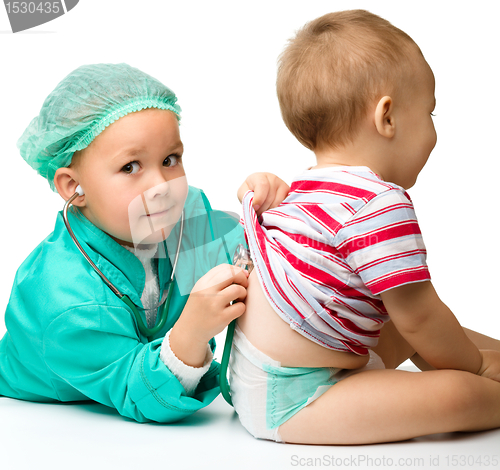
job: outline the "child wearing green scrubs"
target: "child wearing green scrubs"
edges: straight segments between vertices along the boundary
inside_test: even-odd
[[[229,265],[235,247],[245,239],[240,225],[212,210],[202,190],[188,186],[183,166],[183,146],[179,133],[180,108],[172,91],[151,76],[125,64],[100,64],[80,67],[63,79],[46,100],[18,143],[22,157],[66,200],[82,189],[68,213],[68,221],[80,245],[103,275],[136,306],[141,318],[134,317],[131,307],[113,293],[77,248],[59,212],[53,232],[28,257],[18,270],[5,316],[7,332],[0,343],[0,396],[43,402],[93,400],[115,409],[122,415],[138,421],[175,422],[208,405],[218,395],[218,364],[213,360],[214,336],[244,311],[244,300],[247,283],[246,271]],[[256,190],[261,212],[283,199],[289,187],[271,174],[253,174],[244,182],[244,188]],[[153,329],[158,323],[170,288],[168,319],[158,332]],[[150,328],[149,333],[139,326],[140,322]]]

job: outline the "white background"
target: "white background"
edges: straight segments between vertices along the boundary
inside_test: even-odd
[[[184,160],[189,183],[205,190],[214,208],[240,212],[235,192],[248,174],[257,171],[271,171],[289,182],[296,173],[314,163],[313,154],[296,142],[282,122],[275,93],[276,61],[288,38],[307,21],[334,10],[365,8],[385,18],[411,35],[420,47],[436,76],[436,127],[439,141],[411,194],[428,250],[428,262],[436,289],[464,326],[500,338],[498,202],[500,159],[498,140],[500,126],[498,1],[371,1],[274,0],[246,2],[225,1],[113,0],[81,0],[75,8],[62,17],[28,31],[12,35],[5,10],[0,5],[0,159],[0,243],[3,253],[1,259],[0,303],[2,311],[7,304],[16,269],[36,245],[52,231],[56,215],[64,201],[21,159],[15,142],[38,111],[47,95],[70,71],[83,64],[105,62],[127,62],[164,82],[177,93],[183,112],[181,131],[186,150]],[[5,330],[0,318],[0,335]]]
[[[15,143],[56,84],[76,67],[86,63],[126,62],[158,78],[177,93],[183,112],[181,131],[186,150],[184,160],[189,183],[205,190],[214,208],[239,212],[236,190],[248,174],[257,171],[271,171],[289,182],[294,175],[314,162],[313,154],[300,145],[282,123],[275,93],[276,61],[288,38],[307,21],[333,10],[365,8],[387,19],[413,37],[435,73],[437,106],[435,122],[439,142],[411,192],[428,250],[428,260],[436,290],[465,326],[500,337],[500,307],[497,301],[500,254],[498,248],[497,196],[499,187],[500,151],[498,144],[500,97],[498,89],[500,32],[497,23],[500,4],[493,0],[471,2],[429,1],[305,1],[283,0],[243,2],[219,1],[105,0],[83,0],[63,17],[25,32],[11,34],[6,13],[0,8],[0,97],[0,153],[2,165],[0,192],[0,245],[3,249],[0,291],[0,305],[6,305],[16,269],[33,248],[52,231],[56,213],[64,201],[21,158]]]
[[[497,22],[500,9],[497,1],[458,2],[438,1],[302,1],[284,0],[244,2],[83,0],[63,17],[25,32],[11,34],[6,13],[0,7],[0,30],[1,72],[0,153],[2,165],[0,192],[0,245],[3,249],[0,291],[0,305],[6,306],[15,271],[32,249],[52,231],[56,214],[64,202],[22,159],[15,144],[50,92],[70,71],[85,63],[126,62],[161,80],[175,91],[183,109],[181,133],[186,148],[184,162],[189,183],[205,190],[214,208],[241,213],[235,192],[249,173],[269,170],[289,182],[295,174],[314,162],[312,153],[300,145],[282,123],[275,93],[276,61],[288,38],[307,21],[333,10],[364,8],[382,16],[409,34],[419,45],[436,76],[436,127],[439,141],[415,186],[410,191],[428,250],[428,261],[436,290],[465,326],[500,338],[500,306],[496,298],[500,288],[497,208],[500,162],[498,139],[500,129],[499,56],[500,34]]]

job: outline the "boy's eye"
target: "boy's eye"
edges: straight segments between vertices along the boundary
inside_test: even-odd
[[[178,161],[180,157],[175,155],[170,155],[164,160],[163,165],[166,167],[172,167],[178,164]]]
[[[139,164],[136,162],[130,162],[122,167],[121,171],[122,171],[127,174],[134,174],[138,172],[140,168]]]

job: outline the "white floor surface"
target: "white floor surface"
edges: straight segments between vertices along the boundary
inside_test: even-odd
[[[240,424],[235,413],[220,396],[210,406],[180,423],[172,425],[140,424],[124,419],[114,411],[96,403],[76,404],[40,404],[0,398],[0,468],[7,470],[44,469],[99,470],[148,468],[169,469],[239,469],[342,468],[373,469],[404,468],[449,468],[486,469],[500,468],[500,430],[476,433],[434,435],[403,442],[368,446],[312,446],[281,444],[253,439]]]

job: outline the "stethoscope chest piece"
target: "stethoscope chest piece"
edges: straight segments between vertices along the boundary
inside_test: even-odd
[[[228,325],[220,369],[219,382],[222,396],[229,405],[233,406],[231,398],[230,388],[227,376],[227,372],[234,333],[234,331],[236,324],[236,320],[234,320]],[[241,267],[251,273],[254,267],[249,250],[243,245],[239,244],[236,249],[233,256],[233,265]]]
[[[233,265],[240,267],[246,270],[250,273],[254,269],[254,265],[250,255],[250,251],[243,246],[245,245],[239,244],[236,249],[233,256]]]

